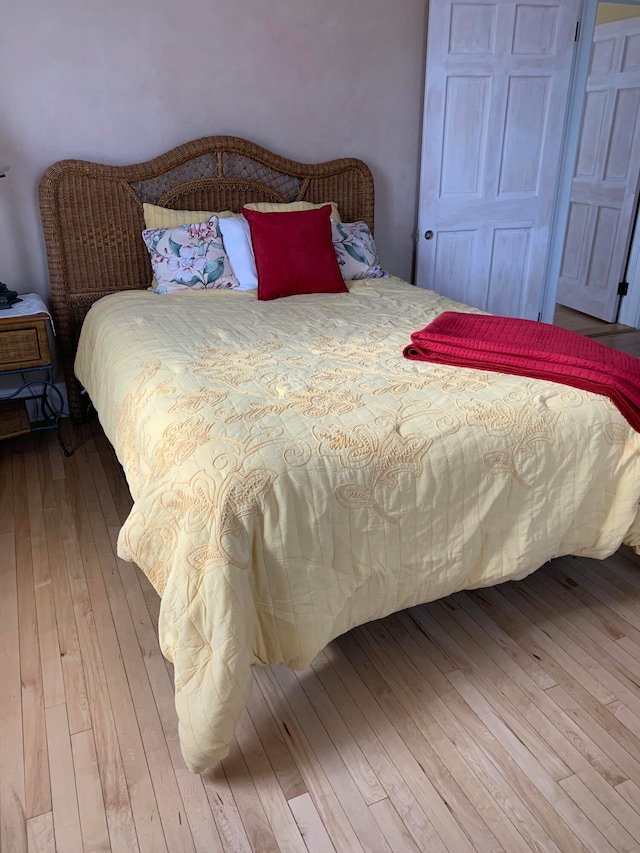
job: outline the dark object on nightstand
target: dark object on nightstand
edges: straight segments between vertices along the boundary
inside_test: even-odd
[[[14,303],[23,301],[18,296],[16,291],[9,290],[7,286],[4,283],[0,282],[0,310],[10,308]]]

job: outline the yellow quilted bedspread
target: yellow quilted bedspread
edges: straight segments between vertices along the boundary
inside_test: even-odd
[[[640,438],[606,398],[552,383],[404,360],[401,353],[411,334],[442,311],[460,309],[458,304],[394,279],[353,283],[349,294],[301,296],[259,303],[254,292],[204,291],[161,295],[128,291],[97,302],[85,320],[75,370],[90,395],[126,473],[134,504],[118,540],[119,556],[139,564],[162,597],[159,628],[162,651],[174,664],[182,752],[191,770],[201,771],[225,755],[250,687],[252,664],[280,663],[303,669],[332,638],[359,624],[454,591],[523,577],[557,554],[608,555],[623,541],[639,545]]]

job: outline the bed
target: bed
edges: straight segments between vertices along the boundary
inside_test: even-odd
[[[254,292],[207,290],[159,296],[147,290],[152,273],[141,237],[143,201],[177,209],[238,211],[247,201],[335,201],[345,221],[364,220],[373,230],[373,184],[369,167],[354,158],[307,166],[287,160],[246,141],[227,137],[213,137],[186,144],[148,163],[120,167],[65,160],[50,167],[41,184],[41,209],[50,267],[53,310],[62,351],[72,416],[83,417],[79,377],[124,468],[134,503],[118,541],[119,555],[141,567],[161,596],[159,630],[162,652],[173,662],[181,744],[186,764],[197,773],[224,757],[249,692],[253,665],[277,663],[303,669],[332,638],[361,623],[458,591],[527,576],[554,556],[572,554],[604,558],[624,543],[640,548],[640,438],[607,398],[554,383],[405,360],[401,353],[411,334],[444,311],[465,307],[393,277],[349,282],[348,293],[300,295],[261,303]]]

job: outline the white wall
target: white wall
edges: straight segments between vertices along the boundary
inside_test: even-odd
[[[416,0],[181,0],[16,0],[3,10],[0,58],[0,164],[9,163],[12,171],[0,183],[0,278],[19,291],[37,290],[47,299],[48,277],[37,203],[37,183],[45,167],[59,158],[76,157],[119,165],[149,159],[184,141],[210,134],[241,135],[284,155],[308,162],[355,155],[369,162],[377,182],[376,237],[383,265],[407,279],[411,276],[417,194],[424,57],[426,38],[426,3]]]

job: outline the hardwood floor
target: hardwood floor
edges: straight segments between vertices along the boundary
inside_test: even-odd
[[[636,330],[631,327],[615,323],[608,323],[563,306],[557,305],[554,317],[554,324],[597,340],[603,344],[625,352],[636,357],[640,357],[640,330]]]
[[[179,749],[170,665],[162,658],[157,641],[158,597],[140,571],[115,557],[116,532],[130,508],[130,499],[115,456],[96,424],[66,434],[74,455],[63,460],[53,435],[42,434],[0,443],[0,849],[4,851],[279,851],[495,851],[640,851],[640,559],[625,548],[604,562],[573,558],[557,559],[524,581],[457,595],[358,628],[328,646],[304,673],[276,667],[256,669],[254,688],[229,757],[213,770],[196,777],[185,768]]]

